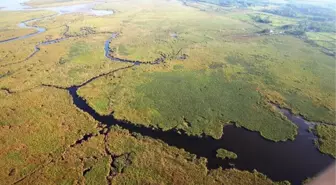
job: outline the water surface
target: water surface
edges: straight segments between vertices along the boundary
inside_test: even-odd
[[[13,11],[18,11],[26,9],[24,8],[28,8],[30,7],[23,4],[27,1],[29,0],[0,0],[0,5],[1,9],[0,10]]]
[[[89,3],[87,4],[80,4],[64,6],[47,7],[43,8],[33,8],[30,10],[48,10],[56,12],[60,14],[79,13],[84,13],[86,14],[100,16],[109,15],[113,14],[113,11],[109,10],[98,10],[94,9],[94,6],[98,4],[94,3]]]
[[[56,12],[60,14],[77,13],[84,13],[99,16],[109,15],[113,14],[113,11],[109,10],[98,10],[94,9],[95,6],[102,3],[91,3],[79,4],[62,6],[46,7],[37,8],[33,8],[24,4],[24,3],[28,1],[29,0],[0,0],[0,7],[1,7],[0,11],[30,11],[47,10]]]
[[[110,15],[114,12],[110,10],[97,10],[93,9],[95,5],[98,5],[95,3],[81,4],[75,5],[61,6],[53,7],[33,8],[22,4],[28,0],[15,0],[11,1],[5,0],[0,0],[1,4],[0,7],[1,7],[0,11],[30,11],[47,10],[52,11],[57,13],[55,14],[50,16],[46,16],[38,18],[31,19],[23,21],[18,24],[18,27],[24,29],[35,29],[36,31],[32,33],[26,35],[10,38],[3,40],[0,41],[0,43],[4,43],[12,41],[24,39],[37,35],[46,31],[46,28],[35,26],[28,26],[29,23],[47,18],[53,17],[59,15],[73,13],[83,13],[91,15],[100,16]]]
[[[73,99],[74,104],[80,109],[90,114],[93,118],[102,123],[110,126],[117,125],[132,132],[138,133],[155,139],[159,139],[171,146],[184,149],[186,151],[195,154],[199,157],[204,157],[208,159],[207,167],[210,169],[215,169],[219,167],[226,168],[230,168],[234,167],[238,169],[252,171],[255,169],[271,178],[272,180],[279,181],[288,180],[295,185],[299,185],[304,180],[309,177],[313,177],[326,168],[334,162],[334,158],[324,154],[320,153],[314,144],[314,135],[308,131],[308,126],[302,117],[292,115],[288,110],[280,109],[288,119],[298,126],[298,134],[294,141],[278,142],[272,142],[261,137],[259,133],[249,131],[243,128],[239,128],[233,125],[225,126],[223,132],[223,136],[219,139],[203,136],[204,137],[188,136],[182,132],[180,133],[175,130],[164,131],[157,129],[149,128],[141,126],[136,126],[128,122],[117,120],[112,115],[108,116],[100,116],[95,110],[89,106],[85,100],[78,96],[77,92],[78,88],[85,85],[93,80],[93,78],[79,86],[70,87],[68,90]],[[220,148],[227,149],[236,153],[239,158],[232,160],[223,160],[216,157],[216,150]]]

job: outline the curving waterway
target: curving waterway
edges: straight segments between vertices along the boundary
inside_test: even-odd
[[[155,65],[166,62],[165,61],[166,57],[164,54],[161,54],[161,56],[157,58],[153,61],[146,61],[132,60],[124,59],[113,56],[113,52],[115,52],[111,50],[109,46],[111,41],[116,38],[118,37],[118,33],[113,33],[109,39],[105,41],[104,48],[105,53],[105,57],[113,61],[115,61],[127,63],[131,63],[135,65],[146,64]]]
[[[333,158],[327,155],[320,153],[314,144],[315,137],[313,133],[309,132],[309,122],[305,121],[302,117],[293,115],[288,110],[282,109],[278,109],[281,113],[298,126],[298,134],[294,141],[278,142],[272,142],[261,137],[259,133],[249,131],[243,128],[239,128],[233,125],[225,126],[223,131],[224,133],[220,139],[204,136],[202,137],[190,136],[180,131],[174,130],[164,131],[157,129],[140,126],[135,125],[126,121],[116,120],[113,115],[105,116],[100,115],[92,108],[87,103],[83,98],[78,95],[77,90],[81,87],[102,76],[109,74],[109,72],[95,77],[78,86],[73,86],[66,89],[72,97],[74,105],[91,116],[98,121],[108,126],[117,125],[132,132],[136,133],[156,139],[159,139],[171,146],[175,146],[200,157],[204,157],[208,160],[207,167],[212,170],[219,167],[226,168],[234,168],[251,171],[255,169],[276,181],[288,180],[294,185],[299,184],[308,177],[312,177],[327,167],[334,162]],[[105,56],[112,61],[124,62],[133,64],[135,65],[123,68],[117,70],[121,70],[138,65],[147,64],[152,65],[164,62],[165,55],[151,62],[144,62],[117,58],[110,55],[109,43],[118,36],[115,32],[104,44]],[[29,38],[38,34],[45,32],[45,28],[27,26],[27,23],[45,18],[45,17],[20,22],[19,27],[24,28],[34,28],[37,32],[22,36],[0,41],[2,43]],[[239,156],[234,160],[223,160],[216,157],[216,150],[220,148],[224,148],[234,152]],[[35,46],[35,50],[27,59],[36,54],[39,50],[40,45],[55,44],[65,38],[61,38],[41,43]],[[112,70],[110,73],[116,72]]]
[[[204,157],[208,159],[207,168],[214,169],[219,167],[226,168],[236,168],[242,170],[247,170],[252,171],[255,169],[265,174],[273,180],[277,181],[288,180],[295,185],[299,185],[302,181],[308,177],[313,177],[334,162],[333,158],[327,155],[321,154],[314,145],[314,141],[315,137],[312,133],[308,131],[309,127],[306,122],[302,117],[292,115],[288,110],[280,109],[286,117],[298,126],[298,134],[294,141],[278,142],[272,142],[261,137],[259,133],[249,131],[243,128],[239,128],[233,125],[226,126],[223,131],[224,133],[220,139],[215,139],[211,137],[203,136],[204,137],[190,136],[180,131],[174,130],[165,131],[141,126],[137,126],[131,123],[125,121],[117,120],[112,115],[106,116],[99,115],[94,109],[90,107],[84,99],[78,95],[77,91],[80,87],[85,85],[95,79],[91,79],[79,86],[73,86],[67,89],[72,97],[74,104],[80,109],[89,114],[98,121],[109,126],[116,125],[133,132],[156,139],[159,139],[171,146],[183,149],[188,152],[195,154],[199,157]],[[220,148],[224,148],[234,152],[239,156],[234,160],[223,160],[216,157],[216,150]]]
[[[19,23],[18,26],[19,28],[28,29],[33,29],[37,30],[33,33],[27,34],[28,35],[19,36],[3,40],[0,41],[0,43],[6,43],[12,41],[25,39],[33,36],[37,35],[46,31],[46,29],[42,27],[32,26],[28,26],[27,24],[32,22],[40,20],[47,17],[52,17],[50,16],[45,16],[45,17],[30,19]]]
[[[30,23],[41,20],[47,18],[53,17],[59,15],[73,13],[83,13],[96,16],[102,16],[109,15],[113,14],[113,11],[109,10],[97,10],[93,8],[98,4],[96,3],[91,3],[74,5],[62,6],[53,7],[35,8],[30,7],[23,4],[21,4],[25,1],[20,1],[14,0],[12,1],[5,1],[3,5],[1,6],[4,6],[0,11],[30,11],[47,10],[51,11],[56,12],[56,14],[48,16],[44,16],[39,18],[35,18],[23,21],[18,24],[19,29],[20,28],[27,29],[33,29],[37,30],[33,33],[32,33],[3,40],[0,41],[0,43],[4,43],[12,41],[24,39],[37,35],[46,31],[46,28],[34,26],[28,26],[28,23]]]

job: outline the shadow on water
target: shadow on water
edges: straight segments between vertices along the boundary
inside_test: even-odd
[[[253,132],[231,125],[225,127],[223,136],[219,140],[209,137],[203,137],[189,136],[183,133],[179,133],[175,130],[164,131],[157,129],[149,128],[135,125],[125,121],[116,120],[112,115],[108,116],[101,116],[87,104],[85,100],[78,96],[77,91],[80,86],[75,86],[68,88],[68,90],[73,99],[74,104],[80,109],[86,112],[98,121],[109,126],[113,125],[117,125],[132,132],[139,133],[144,136],[148,136],[155,139],[159,139],[171,146],[175,146],[198,156],[207,158],[208,162],[208,169],[214,169],[219,167],[226,168],[234,167],[241,170],[247,170],[251,171],[255,169],[265,174],[275,181],[288,180],[293,184],[300,184],[304,179],[315,175],[332,163],[334,159],[327,155],[321,154],[313,144],[314,135],[308,131],[308,127],[302,118],[293,116],[285,110],[282,110],[287,117],[299,125],[299,133],[294,141],[280,142],[273,142],[262,138],[257,132]],[[224,160],[216,158],[216,150],[220,148],[224,148],[234,152],[239,156],[234,160]]]

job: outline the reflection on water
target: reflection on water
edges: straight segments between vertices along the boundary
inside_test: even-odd
[[[24,10],[25,8],[29,8],[29,7],[22,4],[28,0],[0,0],[0,4],[1,10],[10,10],[8,11],[13,10],[11,11],[18,10]]]
[[[97,10],[93,9],[96,4],[97,6],[97,3],[92,3],[73,5],[52,7],[34,8],[22,4],[28,0],[0,0],[0,11],[28,11],[47,10],[57,12],[57,14],[52,15],[23,21],[17,25],[21,28],[28,28],[37,30],[33,33],[31,33],[26,35],[10,38],[4,40],[0,40],[0,44],[2,43],[6,43],[12,41],[24,39],[31,37],[44,32],[46,31],[46,29],[42,27],[32,26],[28,26],[27,23],[40,20],[45,18],[48,17],[53,17],[60,14],[77,13],[83,13],[97,16],[101,16],[113,14],[113,11],[107,10]]]
[[[108,15],[113,14],[113,11],[105,10],[95,10],[93,9],[95,5],[94,3],[89,3],[91,4],[83,4],[64,6],[51,7],[32,9],[33,10],[47,10],[54,11],[60,14],[75,13],[85,13],[98,16]]]
[[[38,8],[33,8],[29,6],[24,5],[24,3],[28,0],[0,0],[0,6],[2,11],[10,11],[37,10],[48,10],[56,12],[60,14],[75,13],[84,13],[92,15],[101,16],[113,14],[113,11],[107,10],[95,10],[94,7],[97,3],[93,3],[81,4],[65,6],[48,7]]]

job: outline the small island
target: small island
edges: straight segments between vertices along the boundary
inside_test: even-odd
[[[216,152],[217,152],[216,156],[217,158],[226,159],[236,159],[238,157],[237,154],[236,154],[233,152],[229,151],[225,149],[224,149],[221,148],[217,150]]]

